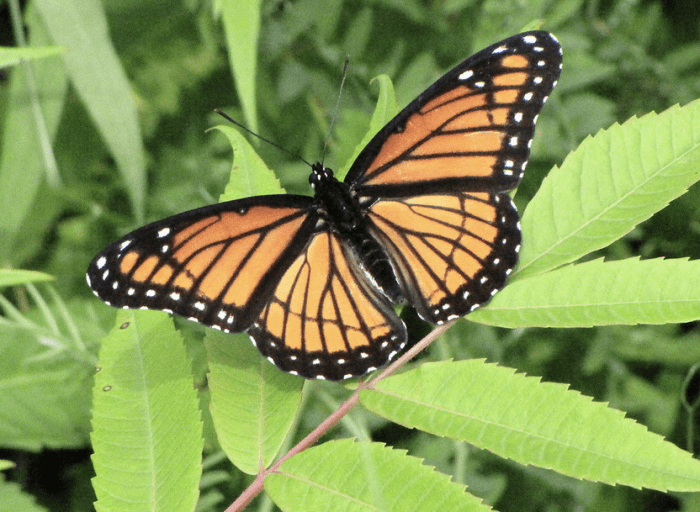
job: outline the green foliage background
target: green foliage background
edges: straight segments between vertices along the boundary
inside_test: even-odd
[[[385,73],[393,79],[399,105],[405,105],[448,68],[487,45],[525,29],[541,27],[556,34],[564,49],[564,68],[560,82],[540,117],[530,163],[515,200],[523,210],[547,172],[587,136],[620,121],[700,98],[700,9],[695,1],[463,0],[424,2],[417,0],[333,1],[317,0],[216,2],[189,0],[37,0],[23,4],[24,25],[31,45],[67,47],[64,55],[32,61],[43,121],[32,109],[32,87],[21,64],[0,75],[0,268],[40,270],[55,277],[53,284],[3,289],[0,334],[0,457],[20,463],[4,475],[22,485],[24,492],[9,486],[25,510],[91,510],[90,405],[94,367],[101,339],[114,324],[116,312],[91,296],[83,276],[90,259],[106,244],[146,222],[214,202],[223,191],[231,168],[230,145],[219,132],[206,130],[219,122],[212,109],[221,108],[281,146],[313,162],[322,157],[331,168],[342,168],[366,132],[378,89],[371,79]],[[463,321],[422,356],[430,360],[482,358],[570,387],[620,410],[682,447],[696,452],[700,440],[685,436],[697,419],[682,407],[681,392],[691,366],[700,360],[700,330],[697,324],[621,326],[601,328],[504,330]],[[368,437],[404,449],[455,478],[500,511],[579,510],[659,511],[699,509],[698,496],[597,485],[512,463],[462,443],[403,428],[358,410],[333,433],[339,437]],[[700,190],[697,186],[598,255],[614,260],[633,256],[699,259],[700,253]],[[223,459],[204,405],[205,468],[199,510],[220,510],[239,494],[249,479]],[[308,167],[269,145],[252,143],[289,192],[308,194]],[[348,393],[338,385],[318,386],[305,398],[296,438],[315,426]],[[178,321],[203,404],[208,401],[201,327]],[[351,65],[326,154],[322,153],[336,102],[344,55],[351,55]],[[0,46],[17,45],[11,27],[9,2],[0,2]],[[10,397],[20,380],[30,401],[20,411]],[[113,102],[90,103],[97,86],[113,89]],[[404,316],[416,339],[428,329],[407,312]],[[72,30],[86,35],[85,46],[68,47]],[[235,57],[247,52],[258,57],[256,63]],[[106,18],[108,31],[100,32],[99,16]],[[252,12],[260,13],[257,33]]]

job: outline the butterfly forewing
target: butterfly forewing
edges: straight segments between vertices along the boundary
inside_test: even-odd
[[[309,378],[324,378],[334,380],[360,375],[385,364],[405,346],[406,333],[404,324],[395,314],[387,298],[368,282],[365,273],[357,266],[355,253],[337,235],[328,231],[322,231],[317,234],[304,252],[292,262],[276,288],[271,299],[249,332],[259,350],[283,370]]]
[[[388,197],[454,189],[497,192],[510,189],[517,185],[527,162],[536,119],[544,102],[556,83],[561,69],[561,48],[553,36],[545,32],[530,32],[509,38],[474,55],[443,76],[401,112],[374,137],[354,163],[345,179],[361,196]]]
[[[289,260],[301,252],[312,234],[315,220],[308,210],[312,199],[300,196],[269,196],[234,201],[184,213],[149,225],[133,232],[109,246],[93,260],[88,270],[88,281],[95,294],[108,304],[119,307],[166,310],[226,331],[241,331],[248,327],[262,307]]]

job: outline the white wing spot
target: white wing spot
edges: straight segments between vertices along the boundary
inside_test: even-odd
[[[474,85],[477,88],[483,88],[485,86],[485,82],[481,81],[477,82],[475,82]]]
[[[520,123],[522,121],[523,117],[523,113],[522,112],[518,112],[514,114],[514,120],[516,123]]]
[[[170,233],[171,229],[166,227],[158,231],[157,236],[160,238],[162,238],[166,236]]]
[[[493,50],[492,54],[496,54],[501,53],[507,50],[507,47],[505,46],[501,46]]]
[[[463,80],[467,80],[473,76],[474,74],[475,73],[471,70],[467,70],[459,75],[458,78],[458,79]]]
[[[218,314],[217,315],[220,320],[224,320],[226,318],[227,314],[228,313],[224,310],[220,310]]]
[[[537,42],[537,40],[536,36],[532,35],[528,35],[523,37],[523,41],[528,44],[533,44]]]
[[[106,280],[109,275],[109,270],[105,270],[102,275],[102,279],[103,281]]]
[[[135,290],[134,288],[130,288],[127,290],[127,294],[130,296],[133,296],[135,294]]]
[[[156,295],[156,291],[152,289],[148,289],[150,290],[147,290],[145,295],[148,297],[155,297]]]
[[[120,249],[120,251],[122,251],[129,246],[132,242],[132,240],[125,240],[125,241],[121,243],[119,247]]]
[[[101,270],[105,265],[107,262],[107,261],[106,257],[102,256],[96,261],[96,264],[97,268]]]
[[[523,101],[527,101],[525,102],[531,101],[532,98],[534,94],[531,92],[527,92],[523,97]]]
[[[207,308],[206,307],[205,303],[204,303],[200,301],[194,303],[194,307],[199,310],[202,311],[203,311]]]
[[[173,292],[170,294],[170,298],[175,301],[179,301],[181,296],[180,297],[180,293],[177,292]]]
[[[112,282],[112,287],[115,291],[117,289],[119,285],[117,281],[116,280]]]
[[[518,138],[517,136],[515,137],[511,137],[509,140],[509,146],[514,147],[518,145]]]
[[[533,79],[533,83],[538,84],[538,85],[542,83],[543,79],[543,78],[538,76]]]

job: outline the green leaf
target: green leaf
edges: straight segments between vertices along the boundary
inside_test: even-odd
[[[222,332],[208,331],[205,340],[210,372],[208,379],[211,395],[211,411],[220,445],[231,461],[242,471],[249,474],[256,474],[262,464],[265,468],[273,462],[292,425],[301,401],[301,390],[305,380],[280,371],[267,361],[251,343],[248,335],[244,333],[234,335]]]
[[[275,174],[270,170],[243,136],[235,128],[219,125],[214,128],[220,131],[228,138],[233,150],[233,162],[229,180],[224,192],[220,198],[220,202],[267,194],[280,194],[285,192]]]
[[[35,4],[54,42],[68,49],[64,60],[71,82],[94,121],[98,130],[115,161],[124,179],[134,210],[137,222],[143,223],[146,186],[145,167],[145,154],[133,94],[125,72],[111,42],[105,14],[100,0],[37,0]]]
[[[485,512],[491,509],[474,496],[464,492],[463,486],[450,481],[449,477],[435,471],[433,467],[422,465],[419,459],[409,456],[402,450],[394,450],[379,443],[358,442],[348,439],[327,442],[298,454],[283,463],[278,472],[267,476],[265,483],[265,490],[279,507],[288,512],[316,510],[389,511],[466,511]]]
[[[43,47],[26,47],[22,48],[8,47],[0,47],[0,69],[18,64],[22,59],[31,60],[59,55],[65,51],[65,49],[57,46],[45,46]]]
[[[30,270],[10,269],[0,269],[0,287],[14,286],[28,283],[49,281],[54,280],[54,276],[40,272]]]
[[[540,189],[526,209],[522,217],[523,243],[519,266],[514,274],[519,279],[551,269],[573,261],[618,239],[683,193],[700,178],[700,100],[681,107],[675,106],[660,114],[651,113],[641,118],[633,118],[621,125],[615,125],[587,139],[567,157],[560,168],[554,168],[544,180]]]
[[[191,512],[197,503],[199,479],[201,475],[202,429],[196,393],[193,386],[184,347],[168,316],[160,312],[122,310],[118,313],[116,326],[104,340],[100,353],[93,393],[93,423],[92,442],[94,454],[92,459],[96,474],[93,483],[98,500],[94,507],[99,511],[129,510],[134,511],[152,511],[159,510]]]
[[[0,261],[21,264],[16,259],[16,246],[26,227],[27,217],[31,215],[41,202],[38,195],[41,184],[46,180],[47,172],[45,151],[50,151],[63,108],[68,84],[65,72],[53,59],[32,61],[32,66],[37,92],[36,96],[32,95],[28,86],[25,66],[18,66],[12,69],[10,85],[6,87],[8,96],[4,104],[5,113],[0,146],[0,202],[3,207],[0,217]],[[30,46],[47,46],[51,41],[32,4],[29,4],[25,18],[25,22],[30,36]],[[36,111],[40,111],[48,132],[48,140],[43,140],[37,127]]]
[[[19,512],[46,512],[47,509],[35,503],[34,498],[30,495],[22,491],[21,487],[17,483],[11,482],[6,482],[0,475],[0,510]]]
[[[38,306],[20,311],[0,293],[0,309],[3,314],[0,318],[0,446],[35,451],[45,448],[77,448],[88,444],[90,392],[94,363],[94,359],[81,342],[81,336],[64,304],[57,300],[50,306],[30,284],[26,290]],[[100,330],[92,326],[93,333]]]
[[[340,180],[344,178],[348,171],[359,154],[375,135],[380,130],[397,114],[398,110],[394,89],[390,78],[386,75],[380,75],[376,77],[379,87],[379,93],[375,109],[372,116],[369,127],[365,135],[354,151],[352,155],[345,164],[338,172],[336,177]]]
[[[425,363],[415,370],[387,378],[376,385],[376,391],[366,390],[360,392],[360,401],[368,409],[390,420],[410,428],[417,428],[433,434],[465,441],[521,463],[552,469],[569,476],[612,484],[622,484],[638,488],[644,487],[659,490],[700,491],[700,461],[693,459],[691,455],[617,411],[556,383],[543,383],[537,378],[516,374],[514,370],[486,363],[482,359],[454,362]]]
[[[547,327],[584,327],[606,325],[620,325],[682,323],[700,319],[700,261],[654,259],[641,261],[637,257],[625,260],[605,262],[601,259],[562,268],[511,283],[498,293],[484,310],[476,311],[468,318],[477,322],[511,328],[532,326]]]
[[[17,465],[13,462],[8,460],[0,459],[0,471],[13,468]]]
[[[258,38],[260,26],[260,0],[218,0],[219,7],[222,13],[222,21],[229,51],[229,60],[235,81],[236,88],[248,126],[252,131],[257,131],[256,79],[258,44]]]

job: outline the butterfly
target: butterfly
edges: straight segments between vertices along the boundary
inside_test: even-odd
[[[408,302],[426,322],[440,324],[464,315],[487,303],[503,285],[517,262],[521,239],[518,212],[506,192],[518,185],[527,162],[537,116],[560,75],[562,49],[553,34],[533,30],[507,38],[471,56],[435,82],[382,128],[360,153],[342,182],[320,163],[313,164],[309,181],[314,190],[314,197],[287,194],[251,197],[212,205],[175,215],[137,229],[105,248],[90,264],[86,278],[94,293],[109,306],[164,310],[226,332],[247,332],[258,350],[281,370],[308,378],[336,380],[359,376],[386,364],[405,348],[408,332],[393,306]]]

